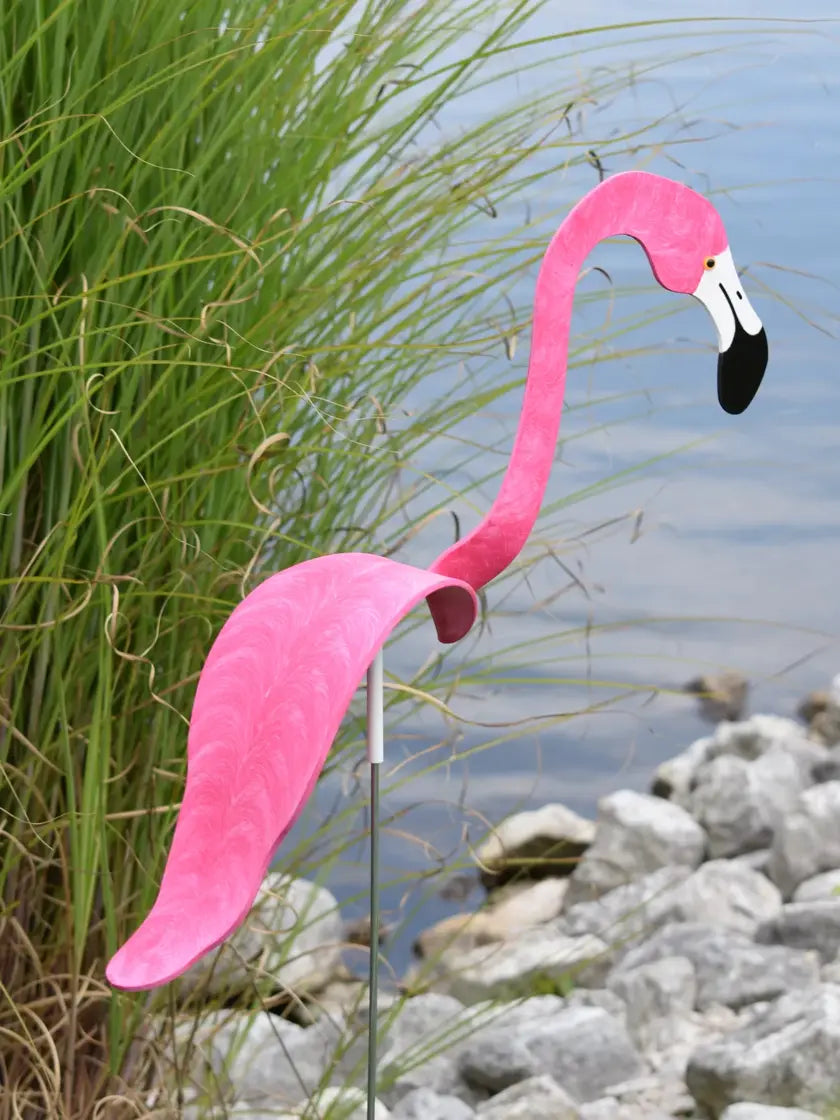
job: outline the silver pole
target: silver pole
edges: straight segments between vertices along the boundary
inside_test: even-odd
[[[384,757],[384,727],[383,655],[380,649],[367,672],[367,752],[370,769],[370,930],[369,965],[368,1056],[367,1081],[367,1120],[375,1120],[375,1107],[377,1088],[377,1022],[378,992],[380,885],[379,848],[379,788],[380,766]]]

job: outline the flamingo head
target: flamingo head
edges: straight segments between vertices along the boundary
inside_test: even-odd
[[[718,396],[721,407],[729,414],[740,414],[749,406],[760,386],[768,360],[767,338],[760,319],[744,293],[729,246],[723,223],[715,207],[705,198],[687,186],[662,178],[652,188],[647,184],[644,229],[638,233],[657,280],[668,290],[693,295],[704,305],[712,317],[718,336]]]

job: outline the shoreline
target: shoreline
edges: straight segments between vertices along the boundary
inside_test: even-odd
[[[417,964],[384,994],[380,1007],[380,1114],[393,1120],[540,1120],[675,1120],[680,1117],[750,1120],[819,1117],[840,1101],[840,804],[840,744],[840,697],[827,693],[808,709],[809,728],[781,716],[757,715],[738,722],[725,722],[656,769],[650,794],[621,789],[601,799],[595,822],[556,803],[510,817],[493,831],[475,857],[488,896],[485,907],[423,931]],[[243,1118],[272,1107],[286,1117],[300,1115],[302,1084],[311,1096],[327,1085],[332,1089],[330,1116],[358,1116],[364,1061],[365,985],[342,968],[342,948],[349,935],[330,892],[294,879],[298,906],[317,916],[294,941],[295,959],[288,960],[289,939],[256,938],[250,924],[215,961],[215,981],[223,977],[225,952],[263,984],[264,999],[294,990],[299,1022],[257,1011],[208,1010],[199,1022],[197,1060],[226,1073],[224,1098]],[[257,906],[260,929],[278,928],[278,904],[292,912],[288,882],[274,876]],[[197,1094],[184,1113],[192,1117],[223,1115]],[[198,966],[188,982],[194,995],[203,983]]]

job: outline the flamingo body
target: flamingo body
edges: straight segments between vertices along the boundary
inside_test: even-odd
[[[188,739],[186,788],[158,897],[142,925],[109,962],[106,975],[113,985],[132,990],[156,986],[174,978],[227,936],[246,916],[278,844],[294,822],[314,786],[344,714],[370,662],[399,621],[424,597],[443,596],[466,634],[476,615],[475,593],[468,585],[376,555],[355,553],[326,556],[308,561],[269,577],[234,609],[212,646],[197,686]]]
[[[368,554],[344,554],[308,561],[269,578],[235,609],[213,645],[197,687],[188,742],[187,786],[157,901],[142,925],[112,959],[105,974],[115,986],[132,989],[148,988],[174,978],[227,936],[246,915],[277,845],[293,823],[313,787],[356,686],[393,627],[425,596],[441,642],[456,642],[470,629],[476,614],[475,592],[506,568],[522,549],[536,521],[553,461],[562,408],[574,288],[582,263],[598,240],[624,234],[640,242],[660,283],[670,290],[691,294],[706,306],[719,333],[718,396],[723,410],[736,414],[748,407],[763,377],[767,359],[766,335],[742,290],[721,219],[710,202],[686,186],[647,172],[626,172],[603,181],[573,208],[548,246],[536,283],[531,351],[522,410],[511,455],[497,498],[479,526],[444,552],[427,572]]]

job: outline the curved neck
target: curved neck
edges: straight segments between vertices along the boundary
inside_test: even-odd
[[[464,580],[477,590],[485,585],[512,562],[524,546],[536,521],[552,466],[562,411],[574,290],[584,259],[599,240],[624,232],[638,237],[623,205],[617,215],[613,188],[624,176],[607,180],[589,194],[571,211],[551,241],[542,262],[536,283],[531,348],[523,403],[511,457],[498,494],[487,516],[470,534],[447,549],[433,564],[430,570]]]

